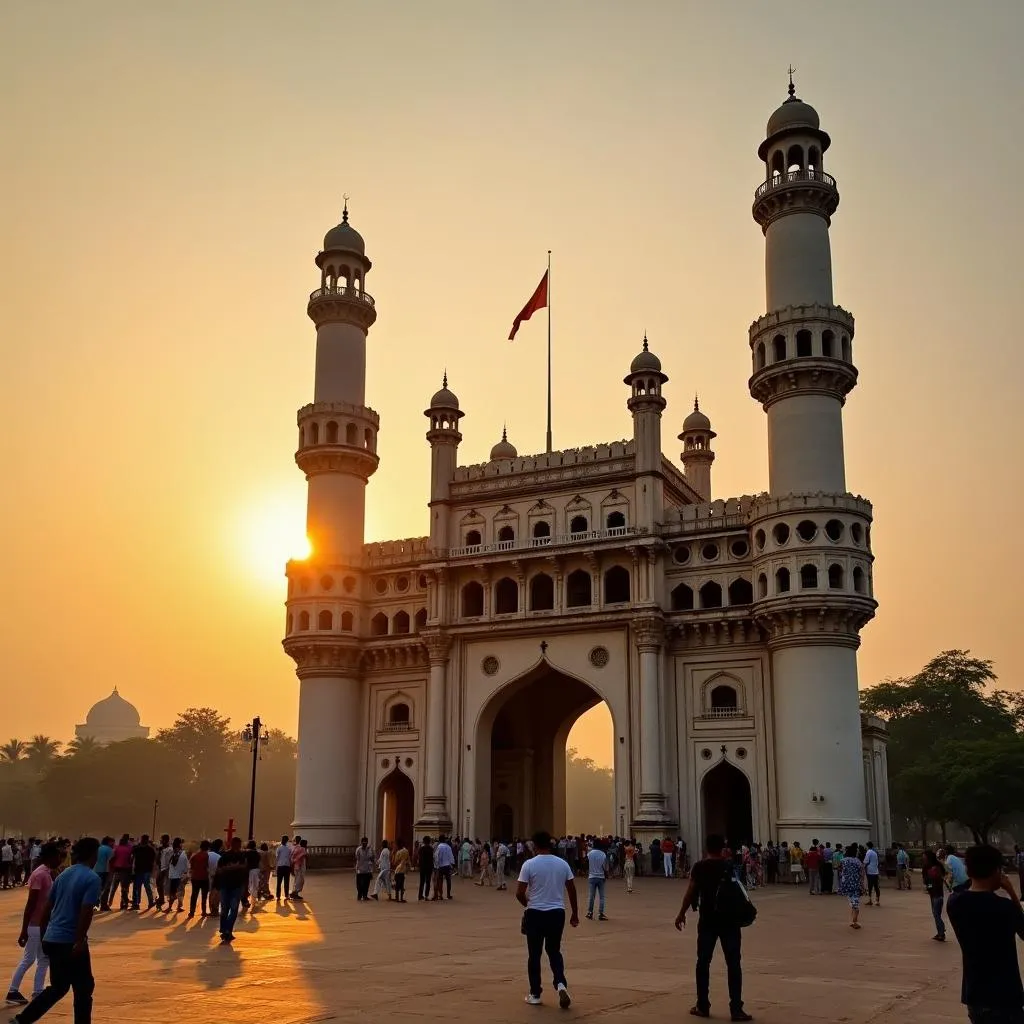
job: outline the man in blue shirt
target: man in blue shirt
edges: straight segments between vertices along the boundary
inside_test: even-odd
[[[950,880],[950,885],[953,892],[966,891],[970,886],[970,881],[964,860],[958,856],[955,847],[949,846],[946,850],[945,866]]]
[[[455,857],[451,845],[445,836],[441,836],[435,849],[435,866],[440,873],[441,879],[437,889],[438,895],[442,895],[442,882],[446,888],[448,901],[452,899],[451,884]]]
[[[100,910],[105,912],[110,910],[109,902],[112,874],[109,866],[114,850],[114,842],[112,837],[106,836],[100,843],[95,870],[101,882],[100,897]]]
[[[74,863],[57,877],[51,890],[41,924],[43,950],[50,962],[50,985],[12,1020],[12,1024],[33,1024],[43,1016],[72,989],[74,994],[74,1024],[90,1024],[94,986],[87,937],[100,891],[101,881],[95,870],[99,845],[95,838],[87,837],[76,842],[72,852]]]

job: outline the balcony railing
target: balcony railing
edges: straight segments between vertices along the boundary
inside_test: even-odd
[[[320,299],[340,298],[356,302],[362,302],[372,307],[375,305],[373,297],[367,292],[350,287],[338,286],[336,287],[326,287],[315,290],[310,294],[309,301],[311,303]]]
[[[449,549],[449,557],[464,557],[515,551],[526,551],[546,548],[580,544],[597,541],[634,536],[639,532],[635,527],[622,526],[595,530],[588,530],[562,535],[522,538],[457,547]]]
[[[399,733],[410,732],[414,730],[413,723],[406,721],[399,721],[393,722],[389,721],[384,723],[382,731],[389,733]]]
[[[781,174],[776,174],[759,186],[755,193],[755,199],[774,189],[782,187],[790,183],[802,181],[812,181],[819,182],[834,188],[836,184],[834,177],[820,170],[797,170]]]
[[[732,719],[744,717],[745,713],[742,708],[732,707],[712,707],[704,710],[700,717],[705,720],[715,720]]]

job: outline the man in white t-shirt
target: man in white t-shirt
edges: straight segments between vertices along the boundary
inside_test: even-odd
[[[879,880],[880,876],[878,855],[873,843],[868,841],[864,862],[867,885],[868,906],[872,904],[872,894],[874,893],[876,905],[880,905],[880,893]]]
[[[283,886],[285,900],[290,899],[291,859],[292,849],[287,835],[283,835],[280,844],[277,848],[275,856],[276,876],[276,900],[281,901]]]
[[[566,981],[560,945],[565,923],[564,899],[567,892],[571,909],[570,926],[577,927],[579,923],[577,897],[572,870],[565,859],[552,853],[552,839],[548,832],[537,832],[533,838],[534,855],[523,864],[518,880],[516,898],[525,909],[521,930],[527,939],[529,991],[525,1001],[531,1005],[540,1005],[542,992],[540,959],[542,950],[546,950],[561,1008],[566,1009],[572,1004]]]
[[[605,913],[606,902],[605,897],[605,885],[607,874],[607,856],[603,849],[603,842],[597,839],[587,855],[588,867],[588,888],[589,892],[587,918],[592,920],[595,900],[595,893],[599,894],[599,920],[603,921],[607,920]]]

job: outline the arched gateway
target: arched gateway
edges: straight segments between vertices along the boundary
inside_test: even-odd
[[[604,699],[591,685],[542,661],[526,673],[502,686],[487,702],[479,716],[475,732],[477,752],[476,801],[478,820],[502,826],[506,839],[542,828],[559,835],[566,832],[566,741],[577,719]],[[615,820],[615,807],[609,806],[610,820]]]

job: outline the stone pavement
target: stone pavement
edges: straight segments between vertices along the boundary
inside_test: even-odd
[[[563,942],[573,1006],[567,1013],[558,1010],[545,964],[545,1007],[526,1006],[525,952],[513,890],[498,892],[457,881],[454,901],[442,903],[355,903],[353,875],[327,873],[310,875],[305,904],[268,904],[263,911],[240,919],[234,947],[218,945],[216,922],[154,912],[98,914],[92,933],[92,952],[97,983],[94,1018],[97,1024],[134,1020],[308,1023],[323,1021],[439,1024],[613,1019],[617,1022],[687,1020],[693,997],[695,918],[681,935],[671,925],[684,891],[683,881],[641,877],[629,897],[619,879],[609,883],[608,922],[583,921]],[[744,994],[748,1010],[763,1024],[814,1024],[823,1020],[861,1024],[936,1024],[967,1019],[959,1003],[960,961],[956,940],[935,944],[928,902],[922,891],[883,890],[883,907],[863,909],[861,931],[849,929],[846,902],[839,896],[813,897],[788,886],[755,892],[759,920],[744,932]],[[21,893],[0,893],[0,983],[5,984],[19,954],[15,943],[23,904]],[[724,967],[718,952],[712,970],[713,1016],[728,1020]],[[71,997],[45,1019],[70,1021]]]

